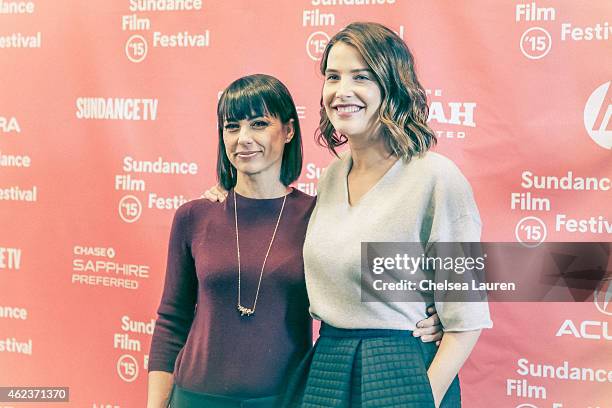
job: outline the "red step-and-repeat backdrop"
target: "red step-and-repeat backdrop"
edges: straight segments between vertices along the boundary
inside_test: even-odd
[[[565,1],[269,0],[127,0],[101,1],[0,0],[0,386],[70,386],[70,407],[143,407],[146,400],[148,350],[162,288],[170,222],[177,207],[214,184],[217,142],[215,109],[219,93],[234,79],[250,73],[269,73],[286,83],[294,96],[303,127],[306,161],[297,188],[314,195],[319,175],[333,158],[314,143],[322,81],[317,62],[330,36],[352,21],[380,21],[402,36],[416,56],[418,73],[430,96],[430,124],[438,134],[438,151],[452,158],[471,181],[484,223],[483,241],[610,241],[612,230],[611,192],[612,104],[612,4],[608,1]],[[465,408],[612,408],[611,292],[600,291],[583,303],[491,303],[495,328],[486,330],[461,374]],[[0,403],[0,407],[41,406],[45,403]]]

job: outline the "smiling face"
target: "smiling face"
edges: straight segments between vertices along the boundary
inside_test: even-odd
[[[221,186],[227,190],[234,188],[240,180],[251,182],[261,182],[268,186],[287,187],[300,176],[303,161],[302,152],[301,134],[297,112],[293,99],[285,85],[276,78],[265,74],[255,74],[242,77],[234,81],[222,92],[217,105],[218,150],[217,159],[217,177]],[[276,178],[260,177],[256,176],[273,174]],[[256,178],[249,180],[245,180],[250,174]]]
[[[226,154],[230,162],[236,169],[238,173],[238,179],[244,176],[257,177],[258,180],[279,183],[283,155],[285,144],[290,141],[294,133],[292,120],[286,124],[281,123],[280,119],[272,116],[263,115],[246,119],[238,120],[228,118],[223,125],[223,140]]]
[[[338,42],[330,49],[325,70],[325,80],[322,93],[323,104],[328,117],[336,131],[350,139],[376,137],[380,126],[378,113],[381,103],[381,91],[373,73],[356,48],[342,42]]]

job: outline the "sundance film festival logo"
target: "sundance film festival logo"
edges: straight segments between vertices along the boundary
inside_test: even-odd
[[[611,80],[600,86],[591,94],[586,103],[584,111],[584,125],[590,137],[600,146],[607,149],[612,149],[612,125],[611,121],[612,111],[612,101]]]
[[[535,60],[543,58],[550,52],[552,45],[552,39],[547,30],[541,27],[532,27],[524,32],[520,40],[520,48],[523,55],[529,59]]]
[[[123,354],[119,359],[117,363],[117,373],[122,380],[126,382],[133,382],[137,378],[139,373],[139,369],[137,361],[133,356],[128,354]]]
[[[321,60],[324,51],[327,44],[330,39],[329,35],[322,31],[316,31],[311,34],[307,39],[306,44],[306,51],[308,55],[312,60],[317,61]]]
[[[125,48],[125,52],[127,57],[131,62],[135,63],[139,63],[143,61],[146,57],[148,52],[148,44],[145,38],[141,35],[136,34],[131,36],[126,43]]]
[[[142,213],[142,205],[139,199],[132,195],[126,195],[120,200],[118,209],[120,217],[124,222],[128,223],[132,223],[138,220]]]

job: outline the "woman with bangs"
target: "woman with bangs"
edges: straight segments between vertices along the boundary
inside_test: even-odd
[[[252,75],[235,80],[222,94],[218,103],[218,151],[217,174],[221,184],[232,196],[224,203],[214,203],[201,199],[186,203],[177,210],[171,230],[165,283],[149,357],[148,408],[168,407],[237,407],[268,408],[278,406],[278,397],[286,382],[286,373],[294,369],[312,344],[312,322],[310,318],[303,272],[302,247],[308,220],[314,205],[314,198],[288,186],[298,178],[302,165],[302,144],[297,112],[289,91],[279,80],[267,75]]]
[[[322,321],[319,340],[303,360],[290,384],[283,407],[417,407],[455,408],[461,406],[458,372],[470,354],[483,328],[492,327],[487,302],[441,302],[425,291],[420,302],[361,302],[361,242],[413,242],[430,251],[438,242],[480,242],[481,222],[470,185],[452,160],[430,150],[436,143],[435,133],[427,125],[428,109],[425,92],[416,76],[413,56],[402,39],[390,29],[375,23],[352,23],[332,37],[325,49],[320,67],[325,78],[322,91],[318,141],[337,156],[319,180],[317,201],[309,222],[303,250],[306,282],[311,316]],[[439,347],[418,340],[427,305],[434,303],[445,332]],[[205,193],[209,199],[222,201],[226,193],[217,187]],[[350,149],[339,156],[335,149],[347,143]]]

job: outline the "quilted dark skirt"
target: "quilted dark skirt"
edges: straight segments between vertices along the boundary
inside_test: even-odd
[[[339,329],[323,323],[318,341],[299,366],[288,387],[283,406],[287,408],[320,408],[324,407],[345,408],[434,408],[432,391],[426,372],[434,357],[437,349],[434,343],[424,343],[418,338],[413,337],[411,331],[397,330],[362,329]],[[461,407],[459,380],[457,376],[451,384],[441,404],[441,408],[456,408]]]

